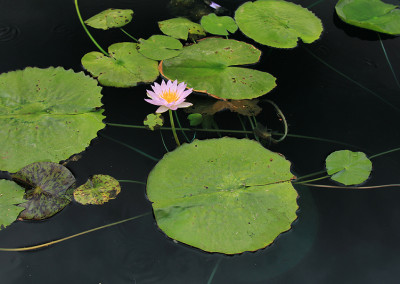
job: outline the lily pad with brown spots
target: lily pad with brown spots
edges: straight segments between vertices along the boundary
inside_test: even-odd
[[[98,174],[91,177],[86,183],[75,189],[74,193],[73,193],[75,201],[84,205],[90,204],[95,205],[99,205],[103,204],[107,202],[111,199],[115,199],[118,194],[120,193],[121,189],[119,182],[111,176]]]
[[[75,185],[75,179],[72,173],[65,167],[59,164],[50,162],[38,162],[26,166],[16,173],[12,175],[13,180],[25,188],[26,190],[24,198],[27,200],[19,205],[25,208],[18,217],[29,220],[39,220],[51,217],[52,216],[62,210],[65,206],[69,204],[71,200],[71,194],[69,190],[73,189]]]

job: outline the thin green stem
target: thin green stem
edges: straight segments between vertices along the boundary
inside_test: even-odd
[[[241,125],[244,131],[246,132],[247,131],[244,123],[240,115],[241,114],[237,114],[238,117]],[[245,137],[248,138],[249,138],[247,133],[245,133]]]
[[[398,151],[400,151],[400,148],[397,148],[390,150],[380,153],[370,156],[369,159],[372,159],[386,154]]]
[[[98,135],[101,136],[107,139],[117,143],[126,147],[148,158],[154,161],[158,162],[159,160],[159,159],[152,156],[138,149],[127,144],[110,137],[107,136],[101,133],[101,134]]]
[[[174,128],[177,130],[191,131],[206,132],[214,132],[233,133],[244,133],[251,134],[254,132],[250,131],[236,130],[215,129],[211,129],[191,128]],[[113,123],[106,123],[106,124],[111,126],[128,128],[141,129],[147,129],[145,126],[137,125],[117,124]],[[172,130],[172,127],[160,127],[159,129],[161,130],[170,131]]]
[[[14,252],[27,251],[33,250],[50,246],[51,245],[59,243],[79,236],[93,232],[99,230],[113,226],[126,222],[134,220],[144,216],[150,215],[152,213],[150,212],[139,215],[116,222],[102,226],[98,227],[76,234],[63,238],[53,241],[38,245],[28,247],[16,248],[0,248],[0,251]]]
[[[274,141],[277,143],[282,142],[288,135],[288,125],[285,117],[282,111],[281,110],[273,101],[269,100],[265,100],[263,101],[267,102],[272,105],[275,109],[279,117],[281,117],[282,121],[284,125],[284,133],[281,137],[280,139]]]
[[[392,184],[373,186],[365,186],[361,187],[351,186],[331,186],[327,185],[309,184],[303,184],[303,185],[315,187],[326,188],[345,189],[374,189],[378,188],[395,187],[400,187],[400,184]]]
[[[162,131],[160,131],[160,135],[161,137],[162,143],[166,151],[166,152],[170,152],[169,151],[167,147],[163,136]]]
[[[325,176],[309,180],[297,182],[295,181],[292,183],[296,184],[300,184],[307,183],[319,180],[325,179],[330,177],[330,175],[326,175],[328,176]]]
[[[216,263],[214,268],[207,282],[207,284],[211,284],[213,279],[220,264],[222,260],[222,258],[219,258]]]
[[[177,121],[177,123],[180,129],[181,127],[182,129],[182,126],[179,119],[177,112],[178,111],[174,111],[175,117]],[[183,134],[187,142],[188,142],[190,141],[187,136],[184,130],[181,130],[181,131]]]
[[[397,111],[400,111],[400,108],[392,104],[388,101],[373,91],[369,89],[353,79],[341,72],[320,58],[312,52],[307,48],[303,46],[303,47],[310,55],[329,68],[334,71],[348,80],[352,82],[369,93],[373,95]]]
[[[109,55],[97,42],[90,33],[87,28],[81,16],[80,11],[78,5],[78,0],[74,0],[76,9],[77,15],[81,23],[83,28],[89,37],[96,46],[104,55],[109,56]]]
[[[392,66],[387,53],[383,43],[382,41],[379,33],[377,33],[380,43],[381,46],[383,51],[388,64],[393,75],[395,80],[398,87],[400,88],[400,84]]]
[[[118,182],[123,183],[133,183],[146,185],[146,184],[145,182],[130,180],[117,180]]]
[[[136,42],[137,44],[139,42],[136,38],[131,35],[122,28],[120,28],[121,31]]]
[[[255,127],[251,117],[248,117],[248,119],[250,123],[252,129],[255,137],[258,142],[260,142],[259,139],[259,137],[254,133]]]
[[[302,176],[296,178],[295,181],[306,178],[315,176],[326,172],[326,170],[322,170],[317,172],[316,172]]]
[[[310,5],[305,8],[309,9],[319,4],[320,3],[324,2],[324,0],[321,0],[317,1]]]
[[[173,110],[169,110],[169,114],[171,126],[173,134],[174,137],[176,142],[177,146],[180,146],[181,145],[177,135],[175,127],[174,122],[172,111]]]

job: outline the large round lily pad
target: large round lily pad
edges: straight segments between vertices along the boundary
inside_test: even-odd
[[[17,205],[25,201],[24,200],[23,197],[25,193],[25,190],[13,181],[5,180],[0,180],[0,230],[3,229],[15,221],[20,213],[24,208]]]
[[[115,199],[118,194],[120,193],[121,189],[119,182],[111,176],[98,174],[100,175],[95,175],[89,178],[89,180],[84,184],[75,189],[73,193],[75,201],[84,205],[91,204],[95,205],[99,205],[103,204],[111,199]]]
[[[282,48],[290,48],[297,47],[298,37],[305,43],[311,43],[319,38],[323,30],[322,24],[319,18],[315,16],[312,12],[307,9],[293,3],[280,0],[261,0],[253,2],[246,2],[237,9],[235,13],[235,20],[241,31],[246,35],[259,43],[273,47]]]
[[[148,58],[155,60],[162,60],[174,57],[178,55],[182,52],[183,47],[180,41],[172,37],[161,35],[152,35],[148,40],[140,39],[140,42],[138,46],[138,51],[143,55]]]
[[[66,70],[60,67],[43,69],[29,67],[24,70],[0,74],[0,170],[13,172],[30,163],[44,160],[58,162],[84,150],[89,144],[92,139],[96,137],[98,131],[104,127],[102,110],[95,110],[101,105],[101,87],[97,86],[97,81],[82,73],[75,73],[71,70]]]
[[[52,216],[62,210],[65,206],[69,204],[71,200],[72,194],[70,190],[74,188],[75,184],[75,179],[71,172],[65,167],[59,164],[48,162],[38,162],[26,166],[16,173],[12,175],[13,180],[14,180],[26,188],[26,192],[25,197],[26,201],[19,206],[25,207],[25,210],[21,212],[19,218],[28,219],[41,220]]]
[[[192,88],[197,92],[203,92],[215,97],[227,99],[251,99],[265,94],[271,90],[276,86],[275,79],[271,74],[247,68],[237,67],[238,65],[251,64],[258,62],[261,54],[260,50],[249,44],[240,41],[217,38],[208,38],[202,40],[197,43],[183,48],[183,52],[179,55],[173,58],[162,61],[159,66],[161,74],[168,79],[187,83],[187,88]]]
[[[400,35],[400,9],[395,5],[385,3],[379,0],[339,0],[336,5],[335,8],[338,15],[344,22],[355,26],[380,32],[393,35]]]
[[[231,33],[235,33],[238,28],[234,19],[228,16],[217,16],[216,14],[212,13],[202,17],[201,22],[201,24],[207,32],[217,35],[225,35],[225,36],[229,35],[229,31]]]
[[[180,39],[187,40],[189,35],[196,37],[200,37],[206,35],[204,28],[199,24],[193,22],[185,18],[178,17],[180,18],[174,18],[159,22],[158,24],[161,31],[165,34],[175,38]]]
[[[147,196],[152,203],[158,226],[171,238],[206,251],[233,254],[261,249],[271,244],[279,234],[290,229],[291,223],[296,219],[297,201],[297,193],[290,181],[293,177],[290,171],[290,162],[280,155],[264,148],[258,143],[249,139],[221,138],[200,141],[196,140],[190,144],[185,144],[164,156],[151,172],[147,182]]]
[[[124,26],[132,20],[133,12],[131,9],[115,9],[111,8],[106,10],[99,13],[85,21],[86,24],[94,28],[106,30],[111,28],[115,28]]]
[[[153,82],[159,75],[157,67],[158,65],[157,61],[148,58],[139,53],[137,49],[138,45],[135,43],[127,42],[112,44],[108,50],[110,57],[106,56],[99,52],[91,52],[84,55],[81,61],[83,66],[104,86],[119,87],[131,87],[135,86],[140,82]]]
[[[372,168],[372,162],[366,157],[365,153],[359,152],[355,152],[347,150],[342,150],[331,153],[326,159],[326,166],[328,174],[331,175],[331,179],[346,185],[352,185],[359,184],[367,180],[371,172]]]

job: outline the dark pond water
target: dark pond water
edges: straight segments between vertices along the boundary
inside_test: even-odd
[[[0,283],[232,283],[398,283],[400,264],[400,205],[400,188],[374,190],[298,188],[300,209],[292,230],[279,236],[272,245],[260,251],[233,256],[207,253],[172,241],[159,230],[152,215],[127,223],[70,240],[48,248],[26,253],[0,253]],[[282,108],[288,120],[290,133],[335,140],[355,145],[351,147],[308,139],[289,137],[283,142],[270,148],[285,155],[293,164],[293,169],[299,176],[323,169],[325,157],[333,151],[341,149],[362,150],[371,155],[400,146],[400,89],[389,66],[377,34],[343,24],[334,13],[334,1],[296,0],[323,20],[324,30],[321,39],[310,45],[303,45],[291,50],[268,49],[255,43],[264,52],[258,69],[268,71],[278,78],[278,87],[267,96]],[[32,66],[42,67],[59,66],[81,71],[80,59],[87,52],[96,50],[82,29],[76,16],[73,1],[27,0],[0,0],[0,73]],[[42,222],[17,222],[0,232],[0,247],[19,247],[43,243],[146,212],[151,212],[151,205],[145,197],[145,185],[123,184],[123,191],[116,199],[103,206],[81,206],[73,203],[52,218]],[[79,161],[68,164],[81,185],[92,174],[107,174],[120,179],[145,180],[155,163],[131,150],[100,136],[95,139]],[[107,8],[129,8],[135,10],[134,21],[125,28],[133,35],[144,38],[160,33],[156,22],[173,17],[165,8],[168,1],[148,0],[80,0],[80,8],[85,19]],[[131,89],[103,88],[106,122],[133,124],[140,124],[148,113],[156,109],[143,101],[147,86],[142,85]],[[161,158],[165,151],[158,132],[107,127],[101,133]],[[366,185],[399,183],[400,151],[373,160],[373,174]],[[400,38],[380,36],[395,73],[400,77]],[[92,31],[95,38],[105,47],[116,42],[129,40],[119,30],[107,31]],[[215,116],[221,128],[240,128],[236,115],[226,112]],[[257,118],[277,130],[282,130],[271,108],[265,105],[265,111]],[[244,1],[219,1],[232,12]],[[165,133],[166,144],[172,149],[174,143],[172,135]],[[233,38],[248,40],[238,32]],[[200,134],[199,139],[213,136]]]

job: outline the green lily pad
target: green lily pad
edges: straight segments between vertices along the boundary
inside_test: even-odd
[[[397,5],[393,5],[385,3],[379,0],[339,0],[336,5],[335,8],[338,15],[343,21],[351,25],[388,34],[393,35],[400,35],[400,11]]]
[[[371,172],[372,168],[372,162],[368,159],[364,153],[360,152],[354,152],[347,150],[342,150],[331,153],[326,159],[326,166],[328,174],[331,175],[331,179],[346,185],[352,185],[359,184],[367,180]]]
[[[23,198],[25,191],[24,189],[14,182],[7,180],[0,180],[0,230],[3,229],[15,221],[20,213],[24,208],[17,205],[25,201]]]
[[[183,48],[183,52],[176,57],[162,61],[159,68],[162,75],[168,79],[187,83],[187,88],[192,88],[197,92],[201,92],[206,93],[214,97],[228,99],[251,99],[265,94],[275,87],[275,77],[268,73],[246,68],[235,66],[246,64],[252,64],[258,62],[261,54],[261,52],[253,46],[240,41],[217,38],[209,38],[201,40],[197,43]]]
[[[193,113],[189,115],[187,116],[189,117],[187,117],[189,121],[191,127],[192,126],[197,126],[201,124],[202,124],[203,120],[203,118],[202,114],[198,113]]]
[[[143,55],[148,58],[155,60],[162,60],[174,57],[178,55],[182,52],[183,47],[180,41],[172,37],[160,35],[153,35],[147,40],[141,39],[139,40],[138,51]]]
[[[75,189],[73,193],[75,201],[81,204],[86,205],[88,204],[99,205],[103,204],[108,201],[115,198],[120,193],[121,189],[119,182],[111,176],[98,174],[93,176],[84,184]]]
[[[132,18],[134,12],[129,9],[115,9],[111,8],[106,10],[99,13],[85,21],[86,24],[94,28],[106,30],[112,28],[116,28],[124,26],[130,22],[131,22]]]
[[[323,30],[322,24],[319,18],[315,16],[312,12],[307,9],[293,3],[280,0],[261,0],[253,2],[246,2],[237,9],[235,13],[235,20],[240,29],[245,35],[262,44],[278,48],[290,48],[297,47],[298,37],[305,43],[311,43],[319,38]]]
[[[290,171],[290,162],[279,154],[269,151],[253,140],[226,138],[199,141],[197,140],[189,144],[185,144],[164,156],[154,168],[149,175],[147,183],[147,196],[152,203],[156,220],[159,227],[171,238],[206,251],[233,254],[261,249],[271,244],[279,234],[290,229],[292,222],[296,219],[297,201],[297,193],[290,181],[293,177]]]
[[[71,195],[70,190],[74,188],[75,184],[75,179],[72,173],[65,167],[57,163],[45,162],[39,162],[37,163],[33,163],[24,167],[16,173],[12,175],[13,180],[22,185],[26,189],[25,202],[20,204],[26,209],[20,213],[20,218],[31,220],[31,219],[38,220],[49,218],[60,211],[71,202]]]
[[[217,16],[216,14],[212,13],[210,14],[202,17],[201,22],[201,24],[205,30],[209,33],[217,35],[229,35],[229,31],[231,33],[235,33],[238,28],[233,18],[226,16]]]
[[[0,74],[0,170],[15,172],[27,164],[38,161],[51,161],[58,162],[84,150],[89,144],[92,139],[96,137],[98,131],[104,127],[102,110],[95,110],[101,105],[101,87],[97,86],[97,81],[82,73],[75,73],[71,70],[66,70],[60,67],[43,69],[29,67],[23,70]]]
[[[140,54],[137,50],[138,45],[136,43],[124,42],[111,45],[108,50],[110,57],[106,56],[99,52],[91,52],[84,55],[81,61],[85,69],[98,79],[99,83],[104,86],[119,87],[132,87],[141,82],[145,82],[149,83],[154,81],[159,75],[157,61],[152,60]]]
[[[155,113],[157,114],[150,113],[152,114],[147,115],[143,123],[148,129],[153,131],[157,129],[163,125],[164,121],[163,116],[159,113]]]
[[[189,35],[201,37],[206,35],[204,28],[199,24],[193,22],[185,18],[178,17],[180,18],[175,18],[159,22],[158,23],[160,30],[165,34],[175,38],[180,39],[187,40]]]

